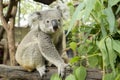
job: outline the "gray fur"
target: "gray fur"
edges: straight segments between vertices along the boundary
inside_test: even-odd
[[[29,25],[31,26],[31,30],[24,38],[19,45],[16,52],[16,60],[22,67],[28,71],[33,71],[31,70],[37,69],[38,72],[39,70],[40,76],[41,76],[45,74],[45,60],[47,60],[55,65],[58,69],[58,75],[59,73],[62,77],[64,74],[64,70],[67,65],[66,65],[61,57],[62,51],[62,33],[61,19],[62,17],[60,12],[56,9],[51,9],[53,10],[48,10],[40,12],[34,12],[34,13],[30,15],[29,20]],[[51,22],[53,20],[57,20],[58,29],[54,30],[52,25]],[[46,23],[46,21],[47,20],[51,23]]]

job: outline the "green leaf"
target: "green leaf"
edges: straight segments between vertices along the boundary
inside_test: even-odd
[[[120,41],[116,40],[113,40],[113,49],[117,52],[119,53],[120,56]]]
[[[75,10],[75,8],[73,4],[73,3],[70,2],[66,5],[68,5],[70,10],[70,14],[73,14]]]
[[[98,52],[98,48],[96,44],[93,44],[88,47],[88,51],[87,54],[94,54],[97,50]]]
[[[72,17],[72,20],[70,22],[70,26],[67,33],[68,36],[68,34],[74,25],[75,22],[78,18],[78,16],[80,12],[84,7],[85,6],[84,3],[80,3],[76,9]]]
[[[95,6],[96,0],[84,0],[86,6],[83,14],[84,15],[83,20],[84,21],[86,21],[88,18],[92,10]],[[88,5],[88,3],[89,3],[89,4]]]
[[[119,7],[118,6],[116,13],[115,11],[116,16],[120,11],[120,4]]]
[[[89,57],[88,60],[90,68],[91,67],[96,67],[96,66],[98,63],[98,58],[95,56],[91,57]]]
[[[75,76],[73,74],[69,74],[71,75],[67,76],[65,80],[76,80]]]
[[[114,68],[115,65],[114,64],[116,59],[116,55],[113,50],[113,43],[111,38],[109,37],[107,38],[106,39],[106,44],[109,56],[109,59],[110,65],[114,73],[114,77],[116,73],[115,72],[115,66]]]
[[[100,40],[98,44],[97,44],[102,54],[103,60],[104,64],[103,62],[104,66],[108,66],[110,64],[109,59],[109,55],[108,55],[105,43],[105,39],[104,37],[101,41]]]
[[[77,48],[77,50],[80,56],[85,55],[87,50],[86,46],[85,45],[85,44],[81,45]]]
[[[108,5],[111,7],[115,5],[119,2],[120,2],[120,0],[108,0]]]
[[[76,51],[77,45],[77,43],[75,42],[71,42],[70,44],[70,48],[74,51]]]
[[[103,80],[115,80],[114,74],[112,73],[108,73],[110,74],[105,74],[103,78]]]
[[[72,64],[78,61],[79,59],[80,61],[80,57],[78,56],[73,57],[70,61],[71,65]]]
[[[120,34],[120,30],[116,31]]]
[[[119,80],[120,78],[120,74],[118,74],[116,78],[115,79],[115,80]]]
[[[101,11],[102,5],[99,0],[96,0],[95,9],[96,10]]]
[[[51,78],[49,79],[52,80],[62,80],[59,76],[58,74],[53,74]]]
[[[105,37],[107,36],[107,32],[104,26],[104,23],[102,18],[101,21],[101,25],[100,23],[101,27],[102,36]]]
[[[104,11],[107,17],[107,20],[109,24],[109,28],[111,35],[113,33],[115,26],[115,17],[111,8],[109,7],[104,10]]]
[[[75,70],[75,75],[77,79],[78,80],[85,80],[87,72],[86,74],[86,68],[82,66],[81,66]]]

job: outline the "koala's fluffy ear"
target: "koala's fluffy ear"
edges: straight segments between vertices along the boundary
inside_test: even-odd
[[[42,15],[40,11],[36,11],[38,12],[34,12],[28,16],[28,23],[31,28],[35,26],[38,26],[39,21],[42,20]]]
[[[57,7],[57,8],[62,14],[63,19],[66,20],[70,18],[70,11],[67,5],[62,3],[61,1],[60,1]]]
[[[41,20],[42,17],[40,12],[33,12],[33,13],[29,15],[28,20],[28,21],[32,22],[36,22],[37,20]]]
[[[41,12],[36,12],[35,11],[36,15],[38,15],[41,20],[42,16]]]
[[[61,6],[58,6],[56,7],[59,12],[60,12],[62,17],[63,17],[62,11],[60,7]]]

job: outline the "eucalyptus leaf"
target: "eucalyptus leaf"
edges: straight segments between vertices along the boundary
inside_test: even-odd
[[[102,18],[101,21],[101,25],[100,23],[101,27],[102,36],[105,37],[107,36],[107,32],[104,26],[104,23]]]
[[[85,6],[86,4],[85,10],[83,14],[84,15],[83,20],[84,21],[86,21],[88,18],[91,12],[94,8],[95,6],[96,0],[84,0],[85,2]],[[88,5],[88,3],[89,3],[89,4]]]
[[[50,79],[51,80],[62,80],[59,76],[58,74],[53,74]]]
[[[86,45],[84,44],[80,46],[77,48],[77,50],[80,56],[85,55],[87,50]]]
[[[80,3],[76,9],[72,17],[72,20],[70,22],[70,26],[68,30],[67,34],[68,36],[68,34],[74,25],[74,24],[78,18],[80,12],[85,6],[85,4],[84,3]]]
[[[120,11],[120,4],[116,12],[115,11],[116,16]]]
[[[111,8],[112,7],[109,7],[104,10],[104,11],[107,17],[107,20],[109,24],[109,30],[111,34],[113,33],[115,26],[115,17],[113,12]]]
[[[118,74],[116,78],[115,79],[115,80],[119,80],[120,78],[120,74]]]
[[[96,0],[95,9],[96,10],[101,11],[102,5],[99,0]]]
[[[107,73],[109,74],[105,74],[103,78],[103,80],[115,80],[114,74],[112,73]]]
[[[96,67],[96,66],[98,63],[98,58],[95,56],[91,57],[89,57],[88,60],[89,66],[92,67]]]
[[[67,76],[65,80],[76,80],[75,76],[73,74],[69,74],[71,75]]]
[[[108,5],[111,7],[115,5],[119,2],[120,2],[120,0],[108,0]]]
[[[81,59],[80,58],[79,56],[74,56],[76,57],[73,57],[70,61],[71,64],[76,62]]]
[[[81,66],[75,70],[75,75],[77,79],[78,80],[85,80],[87,73],[86,72],[86,68],[82,66]]]
[[[119,53],[120,56],[120,41],[116,40],[113,40],[113,49],[117,52]]]
[[[116,55],[113,50],[113,45],[112,38],[108,37],[106,39],[106,44],[109,56],[109,59],[110,65],[114,73],[114,77],[116,73],[115,72],[115,65],[114,64],[116,59]]]
[[[105,38],[104,37],[101,41],[100,40],[98,44],[97,44],[102,54],[104,67],[109,65],[110,64],[109,59],[109,55],[106,48],[105,42]]]
[[[116,31],[120,34],[120,30]]]
[[[70,48],[74,51],[76,51],[77,45],[77,43],[75,42],[71,42],[70,44]]]

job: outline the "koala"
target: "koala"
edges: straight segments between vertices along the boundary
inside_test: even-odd
[[[58,69],[58,74],[62,76],[64,76],[64,74],[65,68],[69,65],[65,63],[61,56],[62,52],[62,37],[63,33],[62,26],[62,15],[60,11],[61,10],[55,9],[49,9],[51,10],[39,11],[35,12],[30,15],[29,18],[29,24],[31,28],[31,29],[28,33],[23,39],[19,45],[16,52],[15,58],[19,65],[20,64],[25,70],[29,71],[33,71],[35,68],[38,71],[41,77],[45,74],[46,66],[45,62],[46,60],[51,63],[55,65]]]

